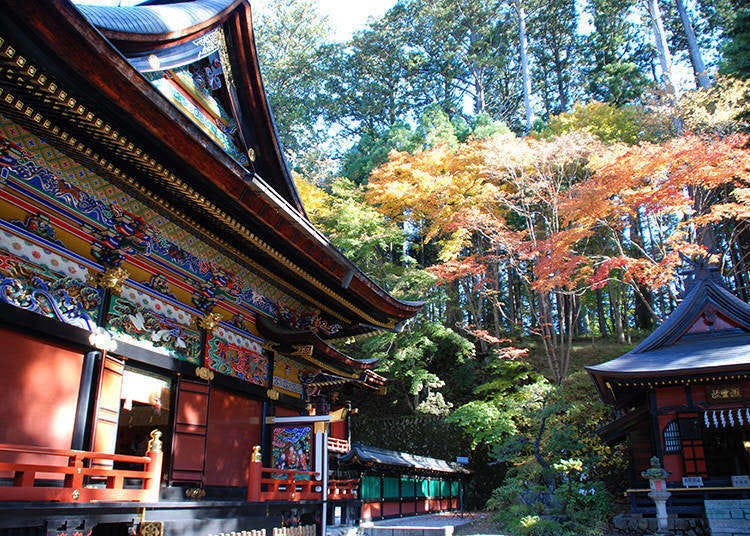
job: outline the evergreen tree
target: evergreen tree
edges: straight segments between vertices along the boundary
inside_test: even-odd
[[[721,68],[723,72],[737,76],[745,79],[750,78],[750,7],[746,6],[738,9],[732,25],[727,33],[730,40],[724,47],[724,59]]]
[[[332,33],[327,19],[322,16],[315,0],[281,0],[263,8],[257,18],[256,29],[258,53],[265,86],[282,145],[293,164],[297,164],[304,159],[304,154],[315,149],[325,137],[326,128],[321,130],[318,120],[323,110],[320,99],[327,74],[322,58],[322,51],[330,41]]]
[[[584,79],[588,80],[587,93],[594,99],[620,105],[639,99],[649,83],[647,75],[652,55],[643,43],[643,37],[630,16],[636,5],[636,0],[590,0],[587,10],[592,19],[593,30],[586,38],[583,69],[585,74]]]

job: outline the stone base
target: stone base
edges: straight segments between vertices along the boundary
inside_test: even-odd
[[[671,534],[675,536],[710,536],[710,532],[705,519],[701,518],[680,518],[670,517],[668,523],[668,532],[664,533],[659,533],[656,517],[644,517],[640,514],[634,514],[626,513],[615,516],[612,523],[612,534],[620,536],[650,536],[659,534],[664,535]]]
[[[750,536],[750,500],[706,500],[705,504],[706,516],[713,536]]]

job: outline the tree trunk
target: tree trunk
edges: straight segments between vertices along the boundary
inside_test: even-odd
[[[607,337],[609,334],[606,321],[603,302],[603,293],[600,288],[595,291],[596,297],[596,308],[598,325],[601,337]]]
[[[652,314],[653,308],[653,294],[647,286],[635,283],[636,286],[634,294],[634,313],[635,327],[645,332],[653,330],[654,319]],[[631,240],[635,246],[633,254],[642,255],[645,248],[642,227],[642,222],[640,212],[636,212],[636,214],[630,218]]]
[[[621,312],[620,297],[620,290],[617,283],[611,280],[609,283],[610,306],[615,333],[617,342],[623,344],[625,343],[625,335],[623,325],[623,320]]]
[[[454,326],[458,323],[463,321],[463,315],[460,305],[460,294],[459,281],[455,280],[445,285],[447,301],[445,316],[446,325],[450,326]]]
[[[671,54],[669,50],[660,9],[658,5],[658,0],[647,0],[647,7],[652,20],[652,27],[654,34],[655,44],[659,57],[662,74],[662,82],[667,92],[674,98],[677,94],[677,88],[673,79],[673,72]]]
[[[557,47],[553,47],[553,57],[557,81],[559,97],[560,112],[565,112],[568,108],[568,102],[567,93],[565,88],[563,66],[560,56],[560,52]]]
[[[514,272],[511,263],[507,263],[506,267],[507,287],[508,296],[507,298],[508,316],[507,321],[508,325],[508,329],[512,331],[516,329],[518,325],[517,319],[519,314],[516,305],[516,294],[518,291],[515,281]]]
[[[706,72],[706,70],[697,41],[697,39],[685,5],[683,0],[676,0],[676,6],[682,22],[687,40],[690,59],[696,81],[697,88],[707,88],[711,86],[710,80]]]
[[[523,93],[525,112],[525,131],[528,133],[532,128],[533,114],[530,101],[531,97],[531,85],[529,69],[528,46],[528,42],[526,26],[526,15],[522,0],[513,0],[518,14],[519,22],[519,49],[521,64],[523,87]]]

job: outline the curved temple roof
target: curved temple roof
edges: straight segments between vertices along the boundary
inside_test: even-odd
[[[296,330],[285,328],[266,318],[260,316],[257,320],[257,327],[261,335],[268,340],[275,342],[288,349],[297,346],[310,346],[315,355],[350,367],[356,370],[363,370],[370,369],[379,361],[375,358],[363,359],[356,359],[345,355],[323,340],[313,330]]]
[[[465,474],[470,472],[466,468],[458,464],[439,459],[362,445],[361,443],[354,443],[350,451],[339,459],[342,464],[363,465],[368,467],[379,466],[390,468],[406,468],[422,472],[460,473]]]
[[[218,19],[225,18],[231,10],[239,4],[241,0],[193,0],[195,1],[172,4],[127,6],[114,8],[110,6],[88,5],[83,2],[74,2],[81,13],[108,38],[133,39],[140,37],[156,40],[174,39],[198,32]]]
[[[309,223],[297,195],[275,133],[272,115],[266,100],[256,55],[248,0],[202,0],[127,8],[74,6],[65,0],[49,0],[42,4],[25,0],[6,0],[0,19],[0,36],[13,55],[0,59],[8,74],[0,83],[8,93],[0,105],[0,113],[6,114],[103,176],[179,217],[205,236],[219,237],[237,254],[250,258],[288,291],[353,329],[396,329],[420,310],[422,303],[398,301],[366,276]],[[234,78],[237,116],[247,146],[254,149],[257,158],[250,170],[237,163],[134,68],[128,58],[147,57],[149,51],[162,51],[201,37],[217,28],[224,32]],[[161,21],[166,12],[183,22]],[[56,137],[55,132],[64,132],[68,138]],[[24,107],[42,113],[24,113]],[[13,94],[18,100],[6,101]]]
[[[687,281],[687,293],[679,305],[661,326],[654,331],[635,348],[622,356],[598,365],[586,367],[595,381],[603,399],[613,400],[614,395],[610,382],[675,377],[747,372],[750,365],[750,305],[739,299],[724,287],[716,268],[697,262],[692,278]]]

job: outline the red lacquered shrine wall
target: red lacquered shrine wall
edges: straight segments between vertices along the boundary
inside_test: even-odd
[[[70,450],[78,395],[83,357],[82,353],[37,340],[27,335],[0,329],[0,338],[2,345],[3,372],[0,376],[0,443],[9,443]],[[44,463],[40,458],[4,458],[5,461]]]

